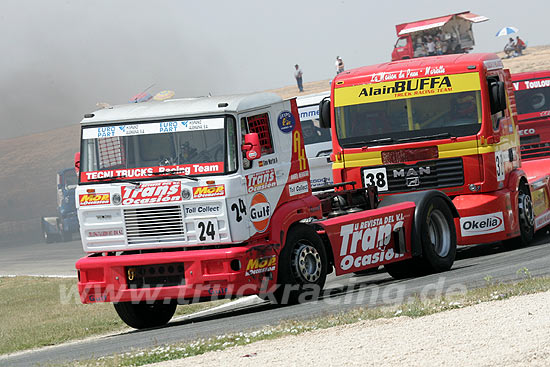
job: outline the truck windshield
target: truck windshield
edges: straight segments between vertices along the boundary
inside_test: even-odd
[[[339,142],[342,147],[374,146],[425,140],[433,140],[439,138],[475,135],[480,130],[482,118],[482,108],[479,90],[462,91],[454,93],[444,92],[438,93],[424,93],[416,97],[414,92],[408,93],[389,93],[385,96],[373,95],[376,84],[366,86],[362,92],[375,101],[364,103],[357,103],[359,92],[345,95],[350,104],[344,103],[335,103],[335,124]],[[402,96],[413,96],[408,98]]]
[[[550,111],[550,79],[545,80],[533,80],[518,82],[519,88],[520,89],[515,92],[517,108],[517,113],[520,115],[546,111]]]
[[[330,129],[321,129],[319,122],[319,108],[318,103],[314,105],[310,105],[299,107],[299,111],[301,124],[303,132],[305,146],[306,145],[314,144],[324,142],[330,142],[331,138]]]
[[[184,119],[155,122],[142,122],[130,124],[116,124],[105,126],[84,127],[82,131],[80,183],[105,181],[110,179],[119,180],[152,179],[171,175],[211,175],[228,173],[236,170],[237,166],[235,121],[232,116],[225,117]]]

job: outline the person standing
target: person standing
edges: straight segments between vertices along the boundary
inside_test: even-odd
[[[344,71],[344,64],[342,59],[338,56],[337,55],[335,64],[336,68],[336,73],[337,75]]]
[[[295,65],[295,70],[294,75],[296,79],[299,91],[299,92],[303,92],[303,84],[302,77],[303,73],[298,64]]]

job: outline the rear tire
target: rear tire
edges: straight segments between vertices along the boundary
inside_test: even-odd
[[[518,214],[518,219],[520,230],[520,236],[511,239],[505,240],[505,244],[512,247],[520,247],[528,245],[532,240],[534,236],[534,215],[531,196],[529,189],[524,183],[521,183],[518,189],[518,206],[517,210]]]
[[[319,295],[325,283],[327,274],[327,258],[325,249],[322,240],[313,228],[304,224],[298,224],[291,228],[287,235],[286,243],[280,254],[278,276],[277,280],[278,284],[278,288],[274,293],[275,300],[279,303],[284,303],[286,300],[289,303],[296,303],[300,301],[300,295],[307,291],[311,291],[315,294],[315,287],[318,287]]]
[[[125,302],[114,303],[114,308],[121,319],[129,326],[137,329],[141,329],[162,326],[168,323],[173,316],[177,307],[177,303],[164,304],[162,301],[157,301],[151,304],[148,304],[144,302],[139,303]]]
[[[55,240],[53,235],[48,233],[48,232],[43,231],[43,236],[45,243],[50,244],[55,242]]]

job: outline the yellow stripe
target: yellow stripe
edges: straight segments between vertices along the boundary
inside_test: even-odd
[[[448,158],[473,155],[480,153],[490,153],[495,151],[494,146],[479,147],[479,151],[476,139],[468,141],[443,144],[438,145],[439,158]],[[372,152],[350,153],[344,154],[344,162],[334,162],[333,167],[335,169],[341,169],[345,167],[349,168],[358,167],[364,167],[382,165],[381,151],[370,151]]]
[[[480,78],[478,73],[474,72],[473,73],[433,76],[421,78],[413,78],[406,80],[397,80],[386,82],[359,85],[339,88],[335,88],[334,93],[334,106],[337,107],[367,103],[402,99],[469,91],[480,90]]]

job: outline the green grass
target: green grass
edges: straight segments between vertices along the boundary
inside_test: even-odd
[[[550,277],[533,278],[526,268],[517,271],[524,279],[514,283],[495,283],[491,277],[485,277],[486,284],[484,287],[445,297],[439,297],[428,299],[423,299],[416,297],[410,302],[400,305],[372,308],[359,308],[349,311],[304,321],[296,320],[285,321],[275,326],[266,327],[258,330],[218,336],[207,339],[200,339],[190,343],[181,343],[164,346],[157,346],[142,350],[133,350],[125,353],[87,361],[82,361],[77,364],[83,366],[141,366],[147,364],[199,355],[210,351],[223,350],[234,346],[250,344],[256,341],[273,339],[289,335],[294,335],[313,330],[322,329],[354,323],[364,320],[371,320],[406,316],[415,318],[449,310],[471,306],[479,303],[506,299],[511,297],[542,292],[550,290]]]
[[[102,334],[124,330],[128,327],[121,321],[110,303],[82,304],[78,298],[77,283],[76,279],[29,277],[0,278],[0,354],[4,354],[33,348],[51,345]],[[225,302],[224,300],[182,306],[178,307],[176,315],[182,315],[198,311]]]

